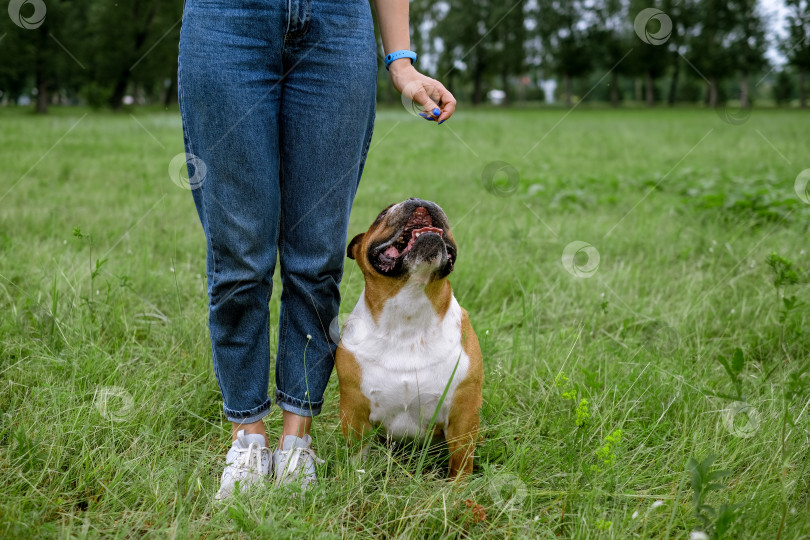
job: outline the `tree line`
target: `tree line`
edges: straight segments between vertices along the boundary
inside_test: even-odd
[[[465,85],[471,102],[483,102],[487,87],[502,88],[510,99],[528,91],[526,82],[553,78],[559,82],[559,92],[567,104],[571,104],[575,95],[608,101],[617,106],[624,99],[644,100],[649,107],[658,102],[701,102],[713,107],[731,98],[738,98],[742,107],[750,107],[754,91],[767,79],[774,100],[780,104],[797,95],[802,107],[806,107],[806,74],[810,66],[810,0],[785,0],[786,16],[781,35],[768,35],[766,6],[755,0],[523,0],[500,2],[493,0],[449,0],[439,3],[427,0],[415,0],[411,5],[418,19],[415,27],[428,29],[416,32],[423,50],[430,50],[437,57],[438,72]],[[788,63],[775,71],[766,58],[769,48],[778,51]]]
[[[507,102],[540,100],[550,88],[543,81],[556,81],[556,93],[568,105],[579,99],[608,102],[615,106],[624,101],[640,101],[652,106],[658,103],[701,103],[714,107],[733,98],[743,107],[751,107],[754,98],[768,94],[778,105],[796,99],[806,108],[806,75],[810,65],[810,0],[785,0],[787,15],[780,35],[768,35],[765,5],[755,0],[529,0],[411,0],[412,47],[420,53],[420,68],[442,80],[459,98],[477,104],[485,101],[488,91],[499,89]],[[0,104],[34,102],[37,112],[46,112],[49,105],[78,103],[119,108],[128,103],[170,103],[176,100],[177,55],[183,0],[9,0],[8,17],[0,17]],[[380,99],[396,99],[381,68]],[[768,62],[767,50],[777,50],[787,62],[777,69]]]

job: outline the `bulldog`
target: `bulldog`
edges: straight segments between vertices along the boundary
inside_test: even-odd
[[[445,437],[450,455],[449,469],[451,478],[471,474],[478,433],[483,379],[482,353],[466,312],[457,302],[447,278],[454,268],[458,251],[446,215],[437,204],[420,199],[412,198],[383,210],[365,233],[356,235],[347,246],[347,256],[357,262],[364,276],[365,287],[357,304],[345,322],[335,360],[339,380],[341,425],[343,433],[349,442],[360,440],[373,429],[381,427],[390,440]]]

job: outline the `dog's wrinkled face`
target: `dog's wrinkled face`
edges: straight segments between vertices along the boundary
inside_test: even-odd
[[[416,273],[425,274],[432,280],[445,278],[453,269],[457,254],[457,248],[450,231],[447,217],[439,206],[429,201],[412,198],[398,204],[392,205],[382,211],[367,232],[356,236],[347,247],[347,256],[356,260],[366,274],[371,273],[388,278],[405,279]]]

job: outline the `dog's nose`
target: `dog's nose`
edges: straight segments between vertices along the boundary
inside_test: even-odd
[[[416,203],[420,206],[426,206],[428,205],[428,201],[415,197],[411,197],[413,198],[409,198],[406,202],[411,203]]]

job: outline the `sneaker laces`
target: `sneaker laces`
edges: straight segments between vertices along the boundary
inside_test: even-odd
[[[235,448],[238,455],[232,465],[240,472],[246,473],[255,472],[262,474],[268,474],[270,465],[270,460],[268,456],[263,456],[262,448],[257,442],[251,442],[247,448]]]
[[[281,473],[282,477],[287,475],[290,472],[295,471],[298,467],[299,463],[303,464],[302,470],[305,470],[306,464],[307,461],[311,460],[318,464],[324,464],[325,461],[317,457],[312,448],[303,448],[297,447],[289,450],[280,450],[279,454],[282,460],[287,459],[284,469]]]

